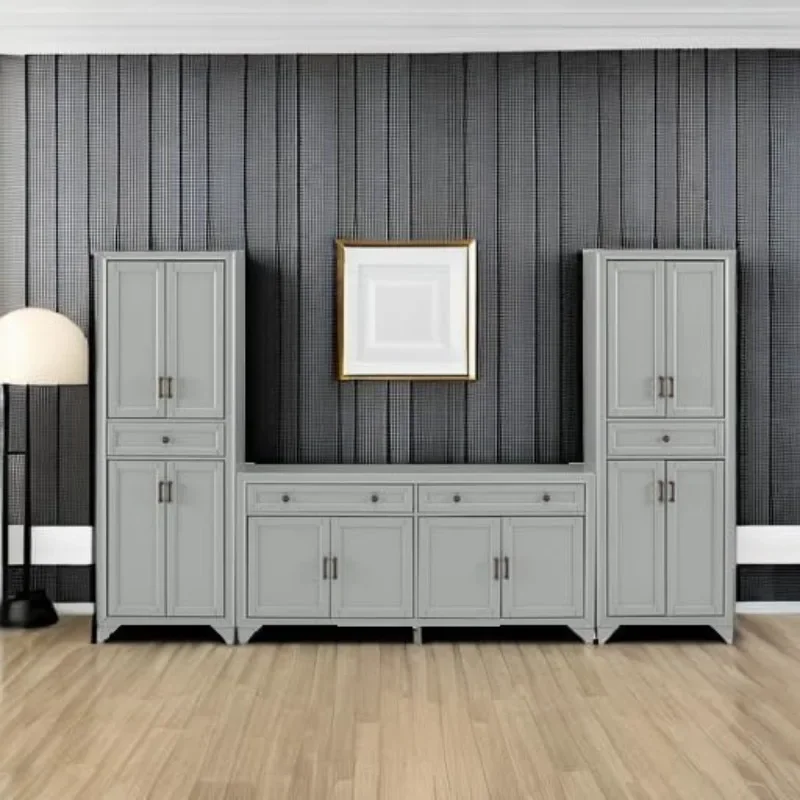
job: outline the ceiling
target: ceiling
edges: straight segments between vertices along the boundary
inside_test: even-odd
[[[141,0],[0,0],[0,53],[157,53],[432,52],[707,47],[800,48],[800,2],[796,0],[768,0],[764,6],[750,0],[615,0],[408,0]]]

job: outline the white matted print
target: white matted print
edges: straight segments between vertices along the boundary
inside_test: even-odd
[[[366,379],[474,380],[476,375],[476,241],[400,243],[338,240],[339,342],[339,377],[343,380]]]

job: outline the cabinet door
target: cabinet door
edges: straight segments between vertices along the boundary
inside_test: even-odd
[[[502,613],[502,617],[549,618],[574,618],[584,616],[584,541],[583,518],[542,518],[504,518],[502,525]]]
[[[500,616],[500,520],[487,518],[424,518],[419,520],[419,591],[418,600],[420,617],[435,618],[492,618]]]
[[[679,261],[667,263],[667,373],[670,377],[667,406],[667,415],[674,417],[724,417],[724,344],[725,330],[724,307],[725,274],[723,261]]]
[[[152,261],[109,261],[107,265],[107,352],[106,356],[108,417],[113,418],[143,418],[164,417],[166,410],[166,400],[160,396],[160,378],[166,375],[164,323],[165,315],[165,264]]]
[[[172,616],[186,616],[219,617],[224,615],[224,465],[220,462],[167,462],[167,615]]]
[[[333,560],[331,574],[331,615],[340,618],[407,618],[413,616],[413,521],[407,518],[352,518],[331,520],[331,555]]]
[[[608,465],[607,573],[608,616],[659,616],[665,614],[665,503],[666,493],[664,461],[610,461]]]
[[[168,264],[167,273],[167,375],[172,378],[168,408],[169,416],[179,418],[222,418],[224,414],[224,261],[183,261]]]
[[[259,618],[323,618],[330,616],[330,584],[329,577],[330,535],[329,520],[321,518],[269,518],[251,517],[248,522],[248,549],[246,555],[248,574],[248,616]]]
[[[720,461],[698,462],[669,462],[667,466],[668,493],[667,512],[667,611],[668,615],[703,616],[722,615],[724,608],[725,521],[724,516],[724,463]]]
[[[107,545],[107,570],[108,612],[110,616],[165,616],[166,607],[165,572],[165,504],[161,501],[164,495],[160,491],[167,476],[164,462],[138,461],[108,461]]]
[[[665,366],[664,287],[664,262],[647,260],[608,261],[607,272],[608,340],[608,415],[612,417],[664,417],[666,410]]]

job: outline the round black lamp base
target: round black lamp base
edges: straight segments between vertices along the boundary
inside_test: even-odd
[[[29,628],[35,628],[44,627],[55,624],[58,620],[58,615],[52,603],[43,590],[34,590],[24,594],[20,593],[9,597],[4,600],[0,609],[0,627]]]

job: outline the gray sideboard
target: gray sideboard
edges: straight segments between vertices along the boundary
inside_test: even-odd
[[[728,643],[734,636],[736,497],[736,257],[733,251],[685,250],[588,250],[584,252],[584,459],[597,474],[598,566],[597,640],[604,643],[621,625],[709,625]]]
[[[236,465],[244,459],[244,314],[243,310],[244,254],[240,252],[128,252],[95,254],[94,260],[97,284],[96,419],[96,637],[101,642],[122,625],[212,625],[227,643],[235,641],[233,547]]]
[[[241,465],[237,488],[236,575],[236,624],[239,640],[245,642],[263,625],[405,626],[413,629],[419,642],[423,628],[441,626],[566,625],[588,643],[595,639],[595,487],[593,474],[582,466],[303,466]]]

